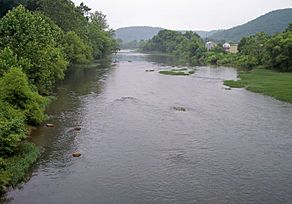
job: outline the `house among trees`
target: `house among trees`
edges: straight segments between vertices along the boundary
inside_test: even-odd
[[[238,53],[238,44],[231,44],[230,47],[229,52],[232,53]]]
[[[208,41],[205,45],[206,49],[209,51],[213,48],[217,46],[217,44],[211,41]]]
[[[237,53],[238,51],[238,44],[233,43],[235,44],[230,44],[226,42],[226,43],[223,44],[223,47],[226,52],[233,53]]]

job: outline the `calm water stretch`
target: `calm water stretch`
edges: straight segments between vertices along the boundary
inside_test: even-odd
[[[126,52],[121,52],[116,57],[118,62],[114,65],[98,65],[98,69],[94,67],[72,69],[68,74],[66,80],[59,85],[57,91],[58,99],[49,107],[50,123],[55,124],[55,128],[41,127],[35,131],[32,140],[41,148],[42,156],[34,168],[30,179],[19,188],[7,193],[8,203],[28,204],[107,203],[127,204],[166,203],[204,203],[208,204],[233,203],[288,203],[292,203],[292,105],[241,89],[224,90],[223,79],[234,79],[238,76],[235,69],[227,68],[196,67],[196,74],[189,76],[170,76],[158,74],[158,70],[170,69],[171,60],[164,56],[155,56]],[[79,158],[73,158],[71,154],[79,150],[83,155]],[[73,131],[72,128],[78,126],[82,128],[80,132]],[[144,72],[148,69],[154,69],[156,72]]]

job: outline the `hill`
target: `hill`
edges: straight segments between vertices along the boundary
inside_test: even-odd
[[[122,39],[124,44],[125,43],[131,42],[135,40],[138,41],[142,40],[146,40],[150,39],[156,35],[159,31],[165,29],[160,27],[139,26],[138,26],[134,26],[132,27],[128,27],[120,28],[116,30],[116,38],[118,39]],[[212,31],[193,31],[195,32],[203,38],[207,38],[214,34],[214,33],[218,32],[218,30],[214,30]],[[180,30],[180,32],[184,32],[186,31]]]
[[[211,39],[218,40],[224,40],[228,41],[239,42],[242,37],[252,35],[258,32],[264,32],[270,35],[280,32],[286,29],[288,25],[288,24],[292,22],[292,8],[288,8],[286,9],[276,10],[268,13],[253,20],[248,22],[245,24],[231,28],[231,29],[219,31],[210,36]]]
[[[142,40],[146,40],[150,39],[157,34],[161,30],[163,30],[163,28],[157,27],[139,26],[135,26],[131,27],[128,27],[120,28],[116,30],[116,38],[121,39],[122,39],[124,43],[129,42],[136,40],[138,41]]]

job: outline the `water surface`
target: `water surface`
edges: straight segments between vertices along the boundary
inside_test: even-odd
[[[159,74],[158,70],[171,68],[172,60],[165,56],[156,56],[125,52],[117,54],[117,63],[113,65],[100,65],[96,67],[71,69],[65,81],[60,84],[57,92],[58,98],[49,108],[48,113],[51,117],[49,122],[54,123],[56,127],[52,129],[42,127],[34,132],[33,142],[41,148],[43,154],[33,171],[31,179],[20,188],[9,193],[10,203],[29,204],[40,203],[44,204],[59,203],[119,203],[123,204],[150,203],[292,203],[292,105],[241,89],[224,90],[223,79],[234,79],[238,76],[236,70],[232,68],[196,67],[196,73],[191,76],[168,76]],[[83,154],[80,158],[72,158],[72,152],[79,151]],[[83,127],[80,132],[74,132],[71,128],[77,126]],[[187,111],[177,111],[174,107],[183,107]],[[145,72],[146,69],[154,69],[156,72]]]

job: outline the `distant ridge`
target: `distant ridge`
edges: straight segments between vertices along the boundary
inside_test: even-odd
[[[124,43],[130,42],[135,40],[139,41],[142,40],[146,40],[150,39],[156,35],[160,30],[164,30],[165,28],[158,27],[142,26],[133,26],[129,27],[126,27],[120,28],[116,30],[116,38],[118,39],[122,39]],[[193,31],[195,32],[203,38],[207,38],[214,34],[215,33],[219,31],[217,30],[213,30],[211,31]],[[181,29],[181,32],[185,32],[187,30],[183,31]]]
[[[136,40],[138,41],[142,40],[146,40],[150,39],[154,36],[161,30],[163,30],[164,29],[159,27],[141,26],[131,26],[133,27],[128,27],[120,28],[116,30],[116,38],[123,40],[123,42],[128,42]]]
[[[219,31],[208,37],[215,40],[222,40],[229,41],[238,42],[240,41],[242,37],[252,35],[257,33],[258,32],[264,32],[267,34],[272,35],[279,32],[283,31],[287,27],[289,23],[292,23],[292,8],[286,8],[288,9],[283,9],[272,11],[242,25],[234,27],[230,29],[224,30]]]

